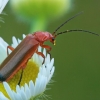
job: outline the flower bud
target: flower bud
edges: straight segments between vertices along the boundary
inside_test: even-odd
[[[20,20],[24,20],[27,21],[31,23],[31,32],[34,31],[40,30],[44,30],[47,25],[47,21],[48,22],[53,19],[54,20],[56,18],[58,18],[63,15],[67,12],[70,6],[70,0],[10,0],[10,2],[13,12],[20,18],[22,19]]]

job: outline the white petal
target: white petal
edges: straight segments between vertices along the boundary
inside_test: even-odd
[[[18,43],[17,39],[13,36],[12,39],[12,43],[13,41],[12,47],[15,48],[17,47]]]
[[[31,92],[31,96],[34,95],[34,89],[35,87],[33,82],[32,79],[29,83],[29,87]]]
[[[8,46],[8,45],[0,36],[0,43],[2,43],[4,47]]]
[[[4,96],[2,92],[0,92],[0,100],[10,100]]]
[[[48,78],[48,83],[50,81],[54,73],[55,69],[55,68],[54,66],[50,72],[50,74]]]
[[[19,85],[17,85],[16,90],[17,93],[19,93],[22,99],[23,100],[27,100],[27,97],[24,91],[25,90],[23,86],[20,88]],[[20,100],[20,99],[19,98],[19,100]]]
[[[46,58],[46,49],[43,49],[43,53],[45,56]]]
[[[14,98],[14,96],[10,87],[7,82],[3,82],[3,84],[5,88],[7,93],[12,100],[16,100]]]
[[[25,84],[25,92],[27,95],[27,99],[30,99],[31,95],[30,90],[27,84]]]
[[[0,14],[1,14],[4,8],[9,0],[0,0]]]
[[[39,46],[38,48],[38,52],[41,52],[42,50],[43,49]]]
[[[7,48],[8,44],[0,37],[0,57],[1,55],[0,59],[0,63],[4,62],[3,61],[7,56]]]
[[[15,98],[15,100],[24,100],[26,99],[22,99],[21,95],[18,93],[13,92],[13,94]]]
[[[49,63],[50,63],[50,54],[47,54],[47,56],[45,60],[45,65]]]
[[[18,45],[21,41],[20,38],[19,40],[18,38]]]
[[[51,68],[54,64],[54,58],[52,58],[50,64]]]
[[[24,35],[23,33],[23,40],[26,36],[25,33]]]

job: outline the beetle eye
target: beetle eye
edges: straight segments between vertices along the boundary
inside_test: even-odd
[[[55,41],[55,38],[52,38],[52,41]]]
[[[54,44],[55,46],[55,38],[53,36],[51,39],[50,37],[50,42]]]

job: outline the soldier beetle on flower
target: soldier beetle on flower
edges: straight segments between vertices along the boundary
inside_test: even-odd
[[[0,68],[0,82],[7,81],[9,81],[18,71],[22,69],[22,71],[20,79],[18,83],[19,86],[21,81],[23,70],[25,68],[28,61],[32,56],[32,54],[33,56],[35,52],[36,53],[44,58],[45,61],[45,57],[43,53],[42,52],[38,52],[38,47],[41,46],[41,47],[46,49],[48,53],[51,51],[51,47],[47,45],[44,45],[44,42],[49,41],[55,45],[55,38],[59,35],[65,33],[76,31],[80,31],[90,33],[95,35],[99,35],[98,34],[85,30],[78,29],[72,30],[68,30],[58,33],[57,32],[61,27],[74,18],[82,13],[83,12],[79,13],[69,19],[59,26],[53,33],[54,34],[48,33],[50,32],[45,32],[39,31],[35,32],[32,34],[28,34],[22,41],[15,49],[13,47],[9,46],[7,48],[7,53],[8,55],[7,58],[1,63]],[[9,49],[12,51],[9,55],[8,53],[8,49]],[[43,62],[44,64],[44,61]]]

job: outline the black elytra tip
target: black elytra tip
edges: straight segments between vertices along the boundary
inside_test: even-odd
[[[0,80],[1,82],[6,81],[6,77],[5,79],[1,74],[0,76]]]

